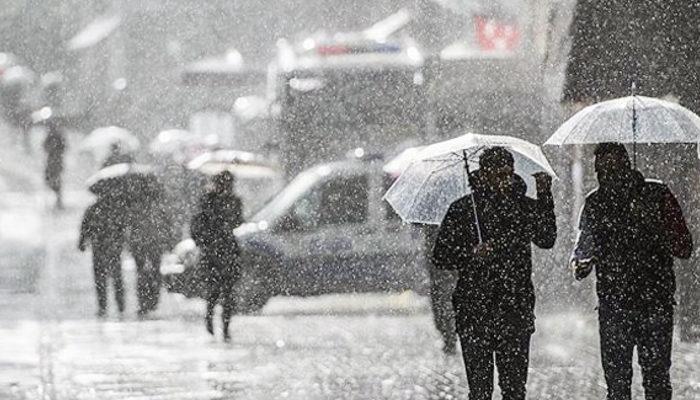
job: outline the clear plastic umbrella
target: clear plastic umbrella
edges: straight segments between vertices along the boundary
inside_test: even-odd
[[[500,146],[510,150],[515,160],[515,172],[526,181],[529,193],[533,195],[535,188],[533,173],[543,172],[555,177],[555,173],[539,147],[522,139],[506,136],[481,135],[469,133],[459,137],[431,145],[420,151],[416,158],[404,171],[383,197],[405,222],[425,224],[440,224],[450,205],[456,200],[471,193],[467,176],[468,171],[478,168],[478,161],[483,151],[489,147]]]
[[[700,117],[689,110],[675,103],[655,98],[634,95],[632,96],[597,103],[583,109],[568,120],[546,141],[545,145],[595,144],[604,142],[637,143],[697,143],[700,138]]]

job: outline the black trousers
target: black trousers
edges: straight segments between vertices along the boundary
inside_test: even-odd
[[[491,400],[494,387],[494,361],[499,373],[499,385],[501,389],[503,400],[524,400],[526,396],[526,388],[529,360],[529,353],[531,333],[525,329],[519,333],[513,333],[504,336],[482,326],[463,327],[458,325],[458,329],[463,355],[469,389],[469,400]]]
[[[109,251],[102,251],[98,248],[93,250],[93,261],[94,279],[97,295],[99,314],[105,314],[107,307],[107,280],[111,277],[114,287],[114,295],[119,312],[123,312],[125,308],[124,297],[124,288],[122,276],[121,259],[121,252]]]
[[[146,312],[155,310],[158,305],[161,285],[161,276],[160,272],[161,254],[159,251],[154,251],[138,250],[133,252],[133,256],[137,267],[137,296],[139,304],[139,312]]]
[[[206,279],[207,293],[206,297],[207,303],[206,318],[209,322],[213,316],[216,304],[220,302],[222,306],[222,319],[224,331],[228,330],[229,323],[235,309],[235,295],[233,291],[233,287],[239,278],[239,270],[236,261],[229,259],[222,260],[216,257],[208,256],[203,256],[203,265],[208,271],[208,275]]]
[[[673,332],[673,306],[669,304],[650,308],[642,311],[631,311],[608,305],[600,305],[599,310],[599,323],[601,356],[604,373],[608,388],[608,400],[631,400],[632,367],[633,349],[637,346],[638,360],[641,368],[646,400],[670,400],[672,396],[672,388],[670,380],[671,355]]]

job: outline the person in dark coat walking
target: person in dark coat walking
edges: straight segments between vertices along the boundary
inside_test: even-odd
[[[632,364],[633,349],[637,347],[639,363],[641,367],[646,399],[670,400],[672,396],[670,376],[675,284],[673,257],[688,258],[692,251],[692,239],[677,201],[667,186],[657,181],[645,180],[639,172],[631,168],[628,154],[624,146],[618,143],[604,143],[596,146],[594,163],[600,187],[587,197],[581,214],[579,226],[580,233],[571,262],[577,279],[583,279],[595,268],[597,284],[600,342],[603,369],[608,388],[608,400],[631,400]]]
[[[525,182],[514,171],[514,160],[511,153],[500,147],[493,147],[484,151],[480,159],[480,168],[470,176],[470,184],[473,190],[478,221],[475,217],[471,196],[460,198],[451,205],[440,227],[433,252],[433,261],[438,268],[458,270],[459,278],[453,296],[457,330],[460,340],[470,390],[469,400],[491,399],[493,390],[494,360],[499,372],[499,383],[504,400],[525,400],[529,356],[530,338],[535,329],[534,316],[535,294],[531,278],[532,268],[531,244],[548,249],[553,247],[556,237],[556,226],[550,176],[536,173],[537,199],[527,198]],[[483,242],[478,239],[477,222],[481,231]]]
[[[43,143],[43,147],[47,156],[46,161],[44,177],[47,186],[55,193],[56,201],[55,205],[57,209],[63,209],[62,184],[62,175],[64,167],[64,156],[66,149],[66,140],[62,128],[55,119],[50,119],[47,124],[48,133]]]
[[[207,331],[213,335],[213,315],[216,304],[221,300],[223,308],[222,316],[224,340],[229,340],[229,323],[235,307],[233,287],[239,278],[240,272],[238,245],[234,233],[234,229],[243,223],[241,199],[233,192],[234,177],[230,172],[224,171],[213,177],[213,189],[204,194],[200,202],[200,211],[193,216],[190,227],[190,233],[201,253],[201,265],[207,272],[207,307],[205,319]]]
[[[164,202],[163,189],[155,177],[149,176],[145,181],[139,197],[133,201],[129,211],[128,235],[129,249],[135,260],[137,272],[137,296],[139,305],[138,314],[143,316],[157,308],[161,285],[161,277],[160,268],[162,255],[176,243],[177,239],[170,218],[164,209]]]
[[[631,82],[636,82],[636,95],[673,98],[695,113],[700,113],[700,44],[700,25],[697,20],[700,13],[700,0],[578,0],[570,29],[572,44],[567,67],[562,100],[574,109],[596,102],[631,95]],[[683,340],[700,340],[700,313],[696,313],[700,300],[700,281],[694,272],[698,262],[694,256],[690,262],[681,263],[678,273],[679,294],[678,317],[680,335]],[[665,176],[668,183],[676,183],[678,197],[686,206],[687,218],[694,234],[697,234],[700,205],[700,194],[694,189],[700,181],[696,157],[692,156],[693,149],[684,149],[684,156],[680,158],[681,164],[674,164],[674,169],[659,167],[657,172]],[[661,153],[672,151],[665,146],[655,150]]]
[[[99,196],[95,203],[88,207],[84,214],[81,225],[78,247],[80,251],[85,251],[89,244],[92,248],[94,279],[98,302],[98,317],[105,317],[107,309],[107,280],[111,277],[114,287],[114,295],[119,312],[123,313],[125,309],[121,261],[121,256],[124,242],[125,226],[123,209],[119,204],[119,199],[112,196]]]

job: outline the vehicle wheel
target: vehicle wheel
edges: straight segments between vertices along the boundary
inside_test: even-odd
[[[235,287],[236,297],[236,312],[242,314],[247,314],[259,312],[267,304],[268,300],[277,294],[277,284],[276,273],[271,263],[266,261],[261,257],[249,257],[241,268],[241,275]]]

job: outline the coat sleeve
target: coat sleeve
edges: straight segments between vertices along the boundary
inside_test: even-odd
[[[664,220],[664,226],[666,235],[667,245],[674,257],[684,259],[688,259],[691,255],[693,247],[693,242],[691,234],[688,228],[681,208],[677,200],[670,190],[665,190],[662,202],[662,213]]]
[[[236,198],[236,201],[234,202],[233,213],[233,217],[234,221],[233,226],[237,227],[244,223],[243,215],[242,202],[240,198]]]
[[[79,239],[78,244],[79,248],[83,249],[87,246],[88,242],[90,242],[92,238],[93,233],[92,228],[92,206],[85,211],[83,218],[81,222]]]
[[[537,199],[527,199],[530,203],[530,220],[532,228],[531,233],[531,241],[537,246],[543,249],[549,249],[553,247],[555,243],[557,235],[556,217],[554,211],[554,204],[551,190],[539,191],[537,194]]]
[[[596,253],[594,234],[593,220],[591,214],[590,206],[588,202],[586,202],[583,207],[579,216],[578,233],[572,256],[572,259],[579,260],[584,260],[593,257]]]
[[[469,263],[471,260],[473,237],[471,226],[465,226],[463,217],[464,211],[457,203],[453,203],[450,207],[439,228],[433,249],[431,260],[434,266],[439,269],[450,270],[456,270]]]

